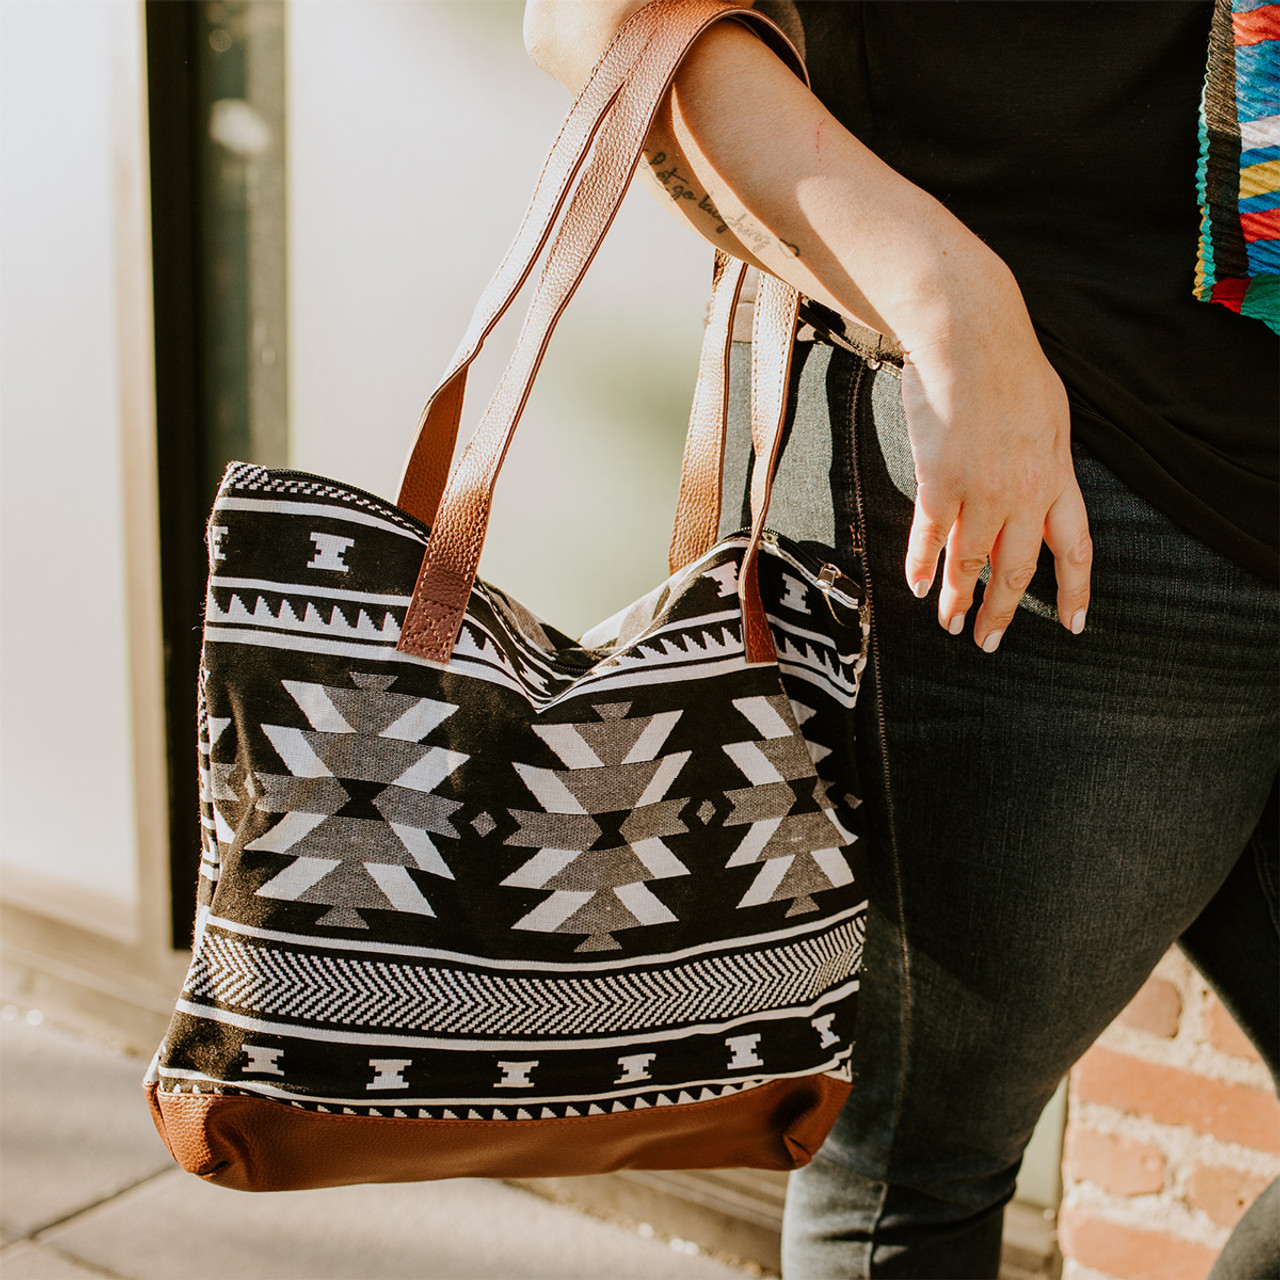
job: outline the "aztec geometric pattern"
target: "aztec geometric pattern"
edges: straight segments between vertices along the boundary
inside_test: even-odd
[[[330,1114],[502,1122],[601,1115],[715,1100],[774,1081],[825,1074],[847,1080],[865,917],[851,711],[866,660],[868,623],[858,584],[778,537],[761,546],[760,583],[780,657],[777,666],[745,664],[736,590],[745,537],[729,537],[624,613],[576,641],[541,622],[499,590],[477,581],[452,659],[443,668],[395,650],[429,531],[389,503],[327,480],[233,463],[220,488],[209,530],[210,569],[199,711],[202,850],[197,936],[186,984],[150,1079],[164,1092],[240,1094]]]
[[[259,812],[282,814],[281,821],[245,848],[292,855],[292,862],[256,890],[259,895],[283,900],[327,904],[332,908],[316,921],[317,926],[368,927],[359,909],[383,908],[434,915],[419,885],[408,874],[409,867],[453,879],[431,836],[458,834],[448,818],[460,803],[434,794],[434,788],[468,758],[464,754],[419,742],[458,708],[449,704],[387,691],[395,675],[352,672],[353,690],[300,681],[282,682],[313,728],[309,731],[282,725],[260,726],[289,770],[285,775],[259,771],[248,775]],[[225,780],[236,765],[215,764],[215,798],[228,795]]]
[[[851,884],[852,873],[841,851],[854,840],[853,834],[841,826],[822,780],[818,779],[803,740],[790,729],[786,694],[737,700],[732,704],[760,732],[761,740],[728,744],[724,748],[752,785],[725,793],[734,808],[724,821],[730,826],[748,824],[748,830],[728,863],[729,867],[765,862],[740,902],[738,908],[791,899],[787,917],[820,909],[810,894]],[[818,810],[794,811],[805,791],[810,792]]]
[[[533,725],[533,731],[567,765],[567,769],[547,769],[516,762],[513,767],[542,808],[536,811],[510,810],[520,827],[504,843],[538,849],[534,856],[502,881],[503,886],[551,890],[552,895],[515,923],[513,928],[587,935],[575,952],[622,949],[612,931],[673,921],[676,917],[645,885],[646,880],[690,874],[661,838],[688,831],[679,814],[690,798],[668,799],[667,794],[691,753],[657,754],[683,713],[680,709],[646,717],[628,717],[629,703],[597,703],[592,709],[600,720],[581,724]],[[607,826],[615,833],[608,840],[603,837]]]
[[[1200,153],[1197,179],[1202,218],[1195,286],[1196,296],[1259,319],[1280,333],[1280,0],[1216,0],[1210,35],[1208,67],[1200,114]]]

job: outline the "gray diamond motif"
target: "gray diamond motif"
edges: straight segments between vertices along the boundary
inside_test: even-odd
[[[487,836],[495,828],[497,824],[487,812],[483,812],[471,820],[471,824],[481,837]]]
[[[743,840],[725,865],[730,868],[760,864],[760,870],[738,904],[740,908],[790,900],[787,917],[820,909],[811,895],[850,884],[853,877],[841,850],[854,839],[840,824],[824,783],[817,777],[811,757],[801,737],[793,731],[790,706],[784,694],[734,699],[734,705],[761,735],[756,740],[722,745],[724,750],[749,780],[749,786],[724,792],[734,809],[725,820],[726,827],[746,826]],[[806,798],[810,792],[817,807],[795,810],[797,801]]]
[[[255,891],[262,897],[331,907],[315,922],[319,928],[368,928],[363,910],[412,912],[431,917],[435,912],[409,869],[453,880],[454,876],[431,837],[459,835],[450,818],[462,803],[437,794],[436,787],[467,759],[466,755],[422,741],[458,708],[452,704],[391,691],[396,675],[382,672],[350,672],[350,684],[335,686],[287,680],[282,683],[311,727],[264,724],[261,728],[288,772],[251,771],[256,811],[281,818],[245,848],[286,855],[288,863]],[[380,817],[344,815],[355,783],[373,784],[372,801]]]
[[[710,800],[705,800],[697,811],[697,815],[700,821],[705,825],[714,817],[716,810],[714,805]]]
[[[509,809],[519,826],[505,844],[537,851],[501,883],[511,888],[547,890],[549,894],[513,925],[515,929],[586,935],[576,952],[620,950],[623,945],[613,936],[617,931],[677,921],[671,909],[647,887],[647,881],[691,874],[663,840],[689,830],[679,817],[690,798],[665,798],[691,754],[690,750],[660,754],[682,711],[630,717],[630,702],[593,705],[597,718],[581,723],[551,723],[535,726],[535,731],[566,767],[556,770],[517,762],[514,768],[542,808],[531,810]],[[603,826],[596,818],[616,814],[623,820]]]

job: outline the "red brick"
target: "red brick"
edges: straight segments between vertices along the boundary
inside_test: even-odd
[[[1136,1228],[1111,1222],[1079,1209],[1064,1209],[1059,1220],[1059,1242],[1064,1257],[1125,1280],[1204,1280],[1216,1259],[1216,1251],[1200,1243],[1153,1230]]]
[[[1064,1160],[1064,1172],[1068,1178],[1092,1183],[1106,1190],[1123,1195],[1134,1195],[1159,1191],[1164,1184],[1165,1160],[1159,1149],[1151,1144],[1072,1125],[1067,1130]]]
[[[1269,1182],[1267,1178],[1228,1167],[1202,1164],[1195,1167],[1188,1180],[1187,1198],[1194,1207],[1203,1209],[1219,1226],[1233,1228]]]
[[[1209,1078],[1185,1069],[1144,1061],[1131,1055],[1096,1046],[1085,1055],[1072,1073],[1072,1083],[1080,1100],[1112,1106],[1134,1114],[1145,1115],[1161,1123],[1189,1127],[1195,1131],[1264,1151],[1280,1152],[1280,1105],[1272,1094],[1250,1086]]]
[[[1117,1020],[1122,1024],[1166,1038],[1172,1038],[1177,1034],[1182,1006],[1181,996],[1175,986],[1164,978],[1150,977]]]
[[[1211,995],[1207,999],[1204,1011],[1204,1023],[1209,1042],[1213,1047],[1225,1053],[1261,1061],[1257,1050],[1244,1034],[1226,1009],[1217,998]]]

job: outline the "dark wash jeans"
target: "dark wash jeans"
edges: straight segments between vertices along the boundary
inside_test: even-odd
[[[851,1099],[815,1161],[791,1177],[782,1252],[788,1280],[995,1277],[1004,1211],[1032,1127],[1062,1076],[1134,995],[1168,946],[1179,941],[1276,1071],[1280,1037],[1280,935],[1277,931],[1278,592],[1183,531],[1082,450],[1075,457],[1096,548],[1092,604],[1085,633],[1072,637],[1055,618],[1053,560],[1047,552],[1000,649],[992,656],[938,626],[935,593],[925,602],[911,596],[902,570],[915,486],[896,372],[831,345],[799,343],[793,376],[791,424],[768,523],[870,581],[875,666],[858,704],[858,761],[869,821],[871,905]],[[1236,1230],[1214,1272],[1215,1280],[1280,1277],[1280,1192],[1274,1184]],[[738,527],[750,443],[745,400],[749,346],[735,347],[733,410],[726,464],[726,527]]]

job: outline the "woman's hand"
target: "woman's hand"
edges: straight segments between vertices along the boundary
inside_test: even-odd
[[[934,320],[924,325],[918,340],[904,332],[903,402],[919,487],[905,565],[907,583],[918,597],[926,595],[935,579],[940,552],[946,551],[937,611],[940,624],[954,635],[962,632],[978,577],[990,559],[991,573],[974,626],[974,639],[987,653],[996,650],[1035,571],[1043,540],[1055,557],[1058,617],[1075,635],[1083,629],[1088,606],[1092,555],[1086,511],[1072,465],[1067,394],[1039,346],[1016,284],[1002,262],[984,251],[953,256],[971,260],[950,279],[939,280]]]

